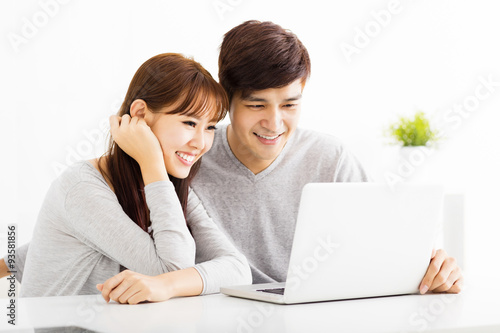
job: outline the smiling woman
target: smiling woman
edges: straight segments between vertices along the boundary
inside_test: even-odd
[[[223,119],[228,108],[226,95],[221,86],[215,82],[207,71],[198,63],[175,54],[161,54],[150,59],[141,66],[133,77],[118,116],[128,115],[144,119],[159,140],[162,147],[166,166],[171,165],[173,157],[166,145],[171,145],[173,140],[181,139],[172,133],[172,126],[161,131],[166,118],[161,115],[173,115],[184,116],[186,122],[193,122],[194,118],[204,117],[213,124]],[[128,154],[124,154],[122,148],[116,144],[116,137],[110,142],[108,160],[99,162],[100,172],[108,176],[115,189],[115,193],[126,212],[143,230],[147,230],[147,224],[149,220],[144,193],[139,190],[143,187],[140,167],[136,160]],[[196,173],[199,167],[199,163],[195,163],[191,168],[190,174],[180,177],[172,170],[167,170],[171,175],[170,179],[174,185],[184,211],[186,210],[189,183]],[[102,167],[104,161],[106,168]]]
[[[112,299],[125,303],[137,303],[143,301],[161,301],[174,297],[216,292],[222,284],[250,283],[251,277],[247,261],[218,230],[189,186],[199,166],[201,156],[211,148],[216,123],[224,117],[228,106],[228,100],[222,88],[200,64],[179,54],[161,54],[146,61],[135,74],[118,115],[110,117],[111,139],[108,152],[98,159],[80,162],[68,168],[52,185],[42,206],[31,244],[19,249],[17,271],[23,272],[22,263],[27,252],[24,274],[16,275],[23,285],[22,296],[48,296],[102,293],[106,300]],[[203,253],[204,262],[200,263],[196,253]]]

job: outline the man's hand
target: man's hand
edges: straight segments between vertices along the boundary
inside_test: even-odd
[[[455,258],[449,257],[445,251],[441,249],[437,250],[434,250],[426,273],[420,285],[419,289],[421,294],[424,294],[428,291],[436,292],[459,293],[463,287],[463,277],[461,269],[458,266]]]

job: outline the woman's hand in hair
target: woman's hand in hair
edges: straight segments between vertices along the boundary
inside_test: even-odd
[[[144,180],[145,185],[155,181],[168,180],[168,176],[165,167],[161,146],[158,140],[143,118],[135,117],[130,118],[130,115],[125,115],[121,117],[114,115],[110,117],[110,128],[113,139],[119,147],[139,164]]]
[[[140,165],[148,163],[152,161],[161,161],[163,164],[163,156],[161,147],[158,140],[143,118],[135,117],[131,118],[130,115],[125,115],[121,117],[114,115],[110,117],[110,128],[113,139],[122,150],[137,161]]]
[[[171,283],[170,285],[167,279],[162,275],[152,277],[127,270],[122,272],[109,279],[103,284],[99,284],[96,286],[107,303],[111,300],[124,304],[136,304],[147,301],[152,302],[156,302],[168,300],[173,296]]]

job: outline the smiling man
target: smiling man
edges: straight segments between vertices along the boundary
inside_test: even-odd
[[[298,79],[282,88],[273,88],[252,92],[243,97],[240,91],[232,100],[230,116],[231,124],[227,130],[227,137],[229,145],[236,158],[256,175],[267,168],[281,152],[289,139],[295,131],[299,118],[303,85],[301,79]]]
[[[199,172],[192,185],[210,215],[236,246],[247,258],[252,270],[254,283],[285,282],[301,193],[305,184],[313,182],[368,182],[367,174],[356,158],[334,136],[297,128],[301,111],[302,93],[311,70],[310,60],[307,50],[294,34],[271,22],[248,21],[228,31],[222,42],[219,59],[219,80],[228,94],[230,102],[230,125],[220,127],[216,132],[212,150],[205,155]],[[453,258],[448,257],[444,251],[438,249],[420,286],[421,293],[428,290],[458,292],[462,284],[462,275]]]
[[[194,191],[200,198],[212,218],[242,252],[246,255],[251,267],[254,283],[284,281],[286,277],[302,188],[305,184],[313,182],[361,182],[369,180],[366,173],[355,157],[334,136],[297,128],[301,111],[303,90],[311,70],[308,52],[297,37],[292,33],[271,22],[248,21],[234,28],[225,35],[219,57],[219,80],[228,94],[230,101],[230,125],[220,127],[216,132],[212,150],[205,155],[199,172],[192,185]]]

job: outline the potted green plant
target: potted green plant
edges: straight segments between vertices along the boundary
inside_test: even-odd
[[[428,158],[433,152],[433,144],[437,142],[439,133],[431,125],[429,120],[422,111],[417,111],[413,117],[400,117],[398,121],[389,126],[387,132],[388,136],[392,138],[394,143],[400,146],[398,162],[395,172],[391,173],[391,178],[400,181],[425,180],[427,172],[426,162]]]
[[[404,147],[424,146],[428,146],[437,141],[438,134],[435,130],[431,128],[429,120],[422,111],[417,111],[413,118],[400,117],[400,119],[389,127],[389,136],[393,138],[397,143]]]

